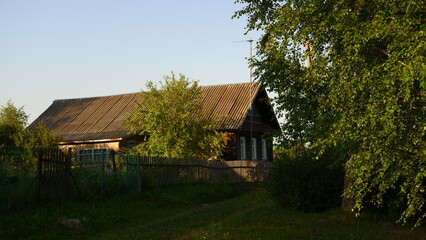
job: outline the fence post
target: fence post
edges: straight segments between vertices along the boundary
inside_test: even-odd
[[[105,154],[102,154],[102,163],[101,170],[100,187],[100,194],[103,195],[104,195],[104,175],[105,167],[106,151]]]
[[[137,174],[138,178],[138,191],[140,194],[142,189],[141,182],[142,182],[141,175],[142,175],[141,172],[141,159],[138,153],[137,158],[137,170],[138,176]]]
[[[37,173],[37,194],[36,198],[39,200],[41,200],[41,190],[42,172],[42,150],[39,150],[38,155]]]
[[[66,196],[67,198],[70,194],[71,183],[70,182],[72,174],[71,172],[71,168],[72,152],[72,148],[68,148],[68,153],[65,159],[66,162],[65,167],[65,172],[66,180],[65,178],[66,184]]]
[[[114,180],[117,181],[117,175],[116,168],[115,155],[116,155],[114,150],[111,150],[110,155],[110,157],[112,161],[113,172]]]

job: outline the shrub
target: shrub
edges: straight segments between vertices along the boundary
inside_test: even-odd
[[[337,206],[341,203],[341,198],[343,190],[343,179],[344,175],[343,166],[335,162],[332,156],[326,154],[317,159],[306,154],[292,157],[282,153],[274,163],[273,167],[270,174],[270,179],[268,184],[268,188],[271,193],[280,204],[285,205],[297,210],[307,212],[311,212],[322,211]]]
[[[111,172],[104,170],[99,166],[95,167],[91,167],[77,166],[72,169],[72,173],[75,180],[74,188],[74,194],[78,194],[81,198],[85,200],[89,200],[98,196],[109,195],[120,195],[124,194],[128,192],[125,175],[121,171],[117,171],[115,175]]]

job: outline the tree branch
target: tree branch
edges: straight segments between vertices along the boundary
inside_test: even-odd
[[[374,46],[373,48],[374,48],[380,51],[384,54],[388,56],[389,58],[391,55],[391,54],[386,52],[382,49],[378,47]],[[405,63],[399,60],[396,60],[397,62],[406,67],[407,67],[409,66]]]

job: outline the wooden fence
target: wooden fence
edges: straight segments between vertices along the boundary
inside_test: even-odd
[[[185,183],[190,183],[202,179],[206,179],[214,183],[260,182],[265,182],[272,164],[271,162],[251,161],[218,161],[153,157],[145,157],[133,154],[120,155],[121,159],[125,158],[125,171],[126,179],[122,179],[127,183],[127,190],[141,192],[145,187],[167,186]],[[71,192],[71,187],[73,194],[72,182],[77,192],[81,197],[80,187],[83,186],[83,189],[100,189],[101,194],[105,194],[105,188],[115,187],[107,184],[116,184],[121,180],[116,176],[115,159],[116,155],[112,154],[108,159],[103,159],[102,164],[95,167],[84,165],[85,170],[93,172],[95,178],[86,179],[77,174],[77,181],[73,176],[71,169],[72,161],[72,150],[70,149],[66,152],[59,149],[46,149],[39,152],[37,172],[37,184],[36,195],[39,200],[44,200],[53,199],[57,200],[70,198]],[[113,169],[110,172],[105,165],[111,165]],[[99,180],[99,188],[92,186]],[[109,181],[105,181],[105,178],[114,179],[113,182]],[[108,161],[113,163],[107,164]]]
[[[54,199],[65,199],[69,196],[71,179],[72,178],[71,171],[71,151],[65,152],[59,149],[44,149],[39,152],[38,160],[37,175],[37,197],[39,200]]]
[[[207,179],[215,183],[226,182],[265,182],[269,171],[272,165],[270,162],[250,161],[215,161],[187,159],[179,159],[155,157],[146,157],[134,155],[126,155],[126,166],[127,182],[133,186],[131,187],[139,192],[144,186],[159,186],[172,185],[182,183],[188,183],[196,181],[200,179]]]

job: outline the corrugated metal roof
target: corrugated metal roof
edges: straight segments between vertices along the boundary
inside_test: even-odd
[[[101,97],[74,99],[55,100],[50,107],[37,118],[29,127],[30,129],[35,127],[39,121],[43,121],[50,130],[63,136],[63,141],[74,141],[93,140],[117,138],[122,138],[126,136],[128,130],[123,121],[131,116],[131,111],[137,108],[136,101],[140,101],[141,95],[137,93],[126,94]],[[218,123],[218,129],[225,130],[236,130],[241,128],[246,118],[252,103],[260,90],[263,91],[259,83],[245,83],[243,84],[237,84],[210,86],[201,87],[202,100],[203,104],[202,116],[212,119],[220,119]]]

